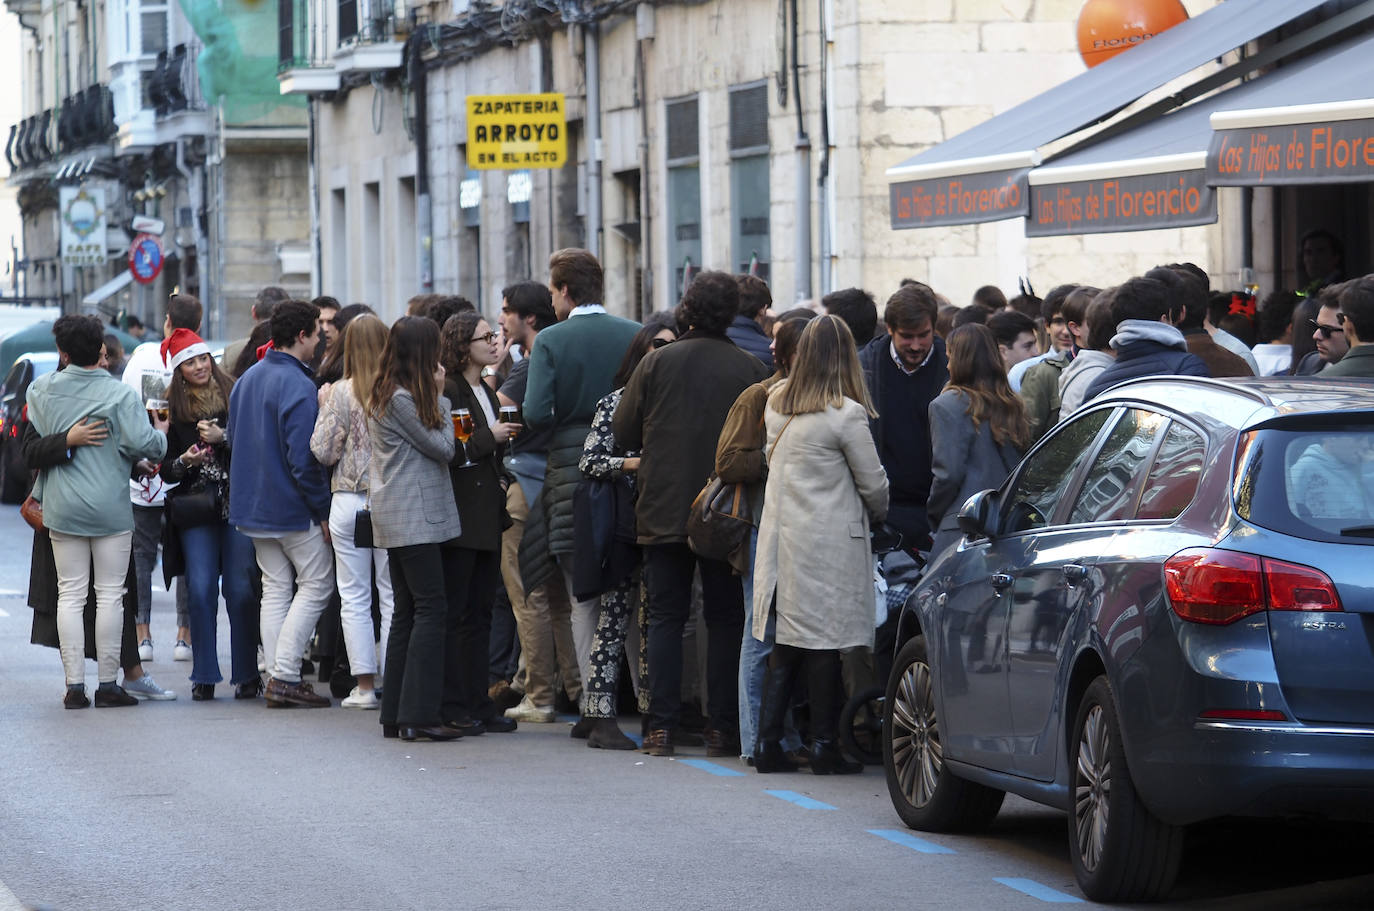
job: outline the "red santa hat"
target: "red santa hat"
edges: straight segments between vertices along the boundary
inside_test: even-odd
[[[174,370],[183,363],[197,356],[210,353],[208,346],[195,332],[184,328],[178,328],[173,331],[169,337],[162,342],[161,349],[162,359],[169,369]]]

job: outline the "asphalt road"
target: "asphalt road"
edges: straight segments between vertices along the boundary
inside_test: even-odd
[[[683,750],[675,760],[589,750],[568,738],[567,722],[442,744],[382,740],[376,714],[335,709],[276,711],[230,699],[227,686],[212,704],[189,700],[188,665],[168,661],[175,618],[170,595],[157,593],[153,625],[161,653],[148,669],[180,698],[121,710],[63,711],[61,667],[57,652],[27,644],[31,615],[26,600],[30,535],[14,507],[0,507],[0,830],[0,911],[24,907],[77,911],[109,909],[716,909],[1040,908],[1049,903],[1082,901],[1067,859],[1062,815],[1010,798],[990,832],[974,838],[907,832],[891,809],[880,769],[852,777],[760,776],[733,760],[706,760],[701,750]],[[1226,822],[1193,831],[1175,898],[1177,907],[1217,909],[1366,908],[1374,902],[1374,865],[1368,828]]]

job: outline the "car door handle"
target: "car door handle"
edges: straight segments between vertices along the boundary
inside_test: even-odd
[[[1087,577],[1088,572],[1086,567],[1078,564],[1065,564],[1062,568],[1063,575],[1070,584],[1084,581]]]
[[[990,579],[992,587],[1000,591],[1012,586],[1014,580],[1010,574],[1004,573],[993,573]]]

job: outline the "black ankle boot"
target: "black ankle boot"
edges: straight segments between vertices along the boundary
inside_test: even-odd
[[[857,774],[863,771],[863,764],[846,759],[835,741],[814,740],[810,749],[809,754],[811,772],[816,775],[845,774]]]
[[[758,773],[778,773],[795,772],[800,767],[788,757],[777,740],[760,741],[754,756],[754,767]]]

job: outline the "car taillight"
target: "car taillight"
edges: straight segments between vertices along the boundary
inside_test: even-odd
[[[1342,607],[1333,583],[1323,572],[1309,567],[1272,559],[1263,559],[1269,599],[1269,609],[1289,611],[1341,611]]]
[[[1278,560],[1223,550],[1196,548],[1182,551],[1168,559],[1164,566],[1167,593],[1173,610],[1183,619],[1204,624],[1225,625],[1262,610],[1340,611],[1339,597],[1331,580],[1319,570]]]

